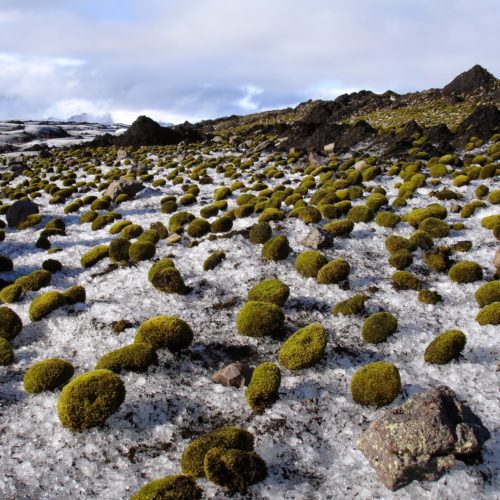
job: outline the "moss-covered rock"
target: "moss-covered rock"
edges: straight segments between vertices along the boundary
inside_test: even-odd
[[[476,321],[482,326],[487,325],[496,325],[500,324],[500,302],[494,302],[482,308],[479,312],[476,317]]]
[[[133,494],[130,500],[200,500],[202,497],[202,489],[198,486],[193,478],[189,476],[180,474],[168,476],[164,478],[152,481],[143,486],[140,490]]]
[[[448,276],[450,280],[459,283],[469,283],[481,280],[483,277],[483,272],[481,267],[476,262],[470,261],[462,261],[453,265],[448,272]]]
[[[442,302],[442,298],[440,294],[438,292],[429,290],[421,290],[418,295],[418,300],[426,304],[431,304],[433,305],[437,303]]]
[[[315,323],[300,329],[287,339],[281,348],[278,354],[279,363],[286,368],[290,370],[297,370],[311,367],[321,360],[324,356],[327,342],[327,336],[323,327],[319,323]]]
[[[368,297],[358,294],[344,301],[337,303],[332,310],[332,314],[335,316],[344,315],[346,316],[363,313],[365,309],[364,305]]]
[[[316,223],[320,222],[322,218],[321,212],[316,207],[310,206],[308,207],[302,207],[297,210],[297,215],[303,222],[307,224]]]
[[[263,413],[265,409],[271,406],[275,403],[278,398],[278,393],[281,382],[281,373],[278,366],[271,362],[266,362],[257,366],[254,370],[249,384],[246,390],[246,401],[255,413]]]
[[[389,265],[399,270],[403,270],[409,266],[413,263],[413,257],[411,253],[406,249],[402,249],[395,252],[391,254],[388,260]]]
[[[452,360],[458,358],[465,346],[466,342],[466,336],[461,330],[450,330],[441,334],[432,341],[427,347],[424,353],[424,360],[429,363],[436,364],[447,364]]]
[[[11,340],[15,338],[21,331],[23,326],[21,318],[11,309],[7,307],[0,307],[0,337],[7,340]]]
[[[272,207],[270,208],[266,208],[260,215],[258,219],[258,223],[274,221],[279,221],[284,220],[285,216],[285,212],[278,208],[274,208]]]
[[[450,253],[449,249],[439,248],[433,252],[426,252],[424,255],[424,261],[431,271],[440,272],[446,272],[450,266],[450,262],[449,257]]]
[[[211,228],[210,223],[206,219],[198,218],[193,220],[188,224],[187,228],[187,232],[190,237],[196,238],[200,238],[204,236],[210,232]]]
[[[348,262],[344,259],[340,258],[336,258],[324,265],[319,271],[317,275],[317,282],[320,284],[334,284],[338,283],[347,279],[350,273],[350,266]]]
[[[17,302],[22,298],[23,292],[22,287],[16,283],[9,285],[4,288],[0,291],[0,300],[4,303],[8,304]]]
[[[233,221],[229,216],[225,215],[217,219],[210,225],[210,229],[212,233],[222,233],[227,232],[231,230],[233,226]]]
[[[287,237],[283,235],[278,235],[268,240],[263,246],[261,254],[264,260],[270,260],[274,261],[285,260],[288,256],[291,250],[290,247],[289,242]]]
[[[138,238],[143,232],[144,231],[141,225],[137,224],[127,224],[120,232],[120,237],[129,240],[136,238]]]
[[[29,309],[29,316],[31,321],[35,322],[44,318],[57,309],[66,305],[66,299],[62,293],[55,291],[50,291],[42,294],[35,298],[31,303]]]
[[[248,293],[248,301],[267,302],[272,303],[280,307],[284,305],[290,294],[290,290],[288,286],[280,280],[275,278],[271,278],[262,281],[253,286]]]
[[[394,287],[398,289],[409,289],[418,291],[422,289],[422,284],[419,278],[413,274],[409,272],[405,271],[397,271],[391,276],[391,280]]]
[[[126,391],[123,382],[116,374],[109,370],[93,370],[75,378],[64,387],[58,400],[57,409],[59,417],[63,426],[75,432],[80,432],[93,427],[103,425],[107,419],[119,409],[125,398]]]
[[[193,440],[185,449],[181,457],[181,465],[183,473],[193,477],[205,477],[204,464],[204,460],[207,453],[213,448],[234,449],[238,449],[244,451],[253,451],[254,442],[254,438],[252,434],[244,429],[232,426],[226,426],[215,430],[208,434],[199,437]]]
[[[132,243],[129,248],[129,256],[131,261],[136,262],[152,259],[156,252],[156,247],[153,243],[146,241],[139,241],[139,240]]]
[[[366,223],[372,221],[374,218],[374,211],[370,207],[362,205],[358,205],[351,208],[347,214],[347,218],[353,222],[356,223],[362,222]]]
[[[79,303],[86,303],[86,291],[84,287],[80,285],[75,285],[70,287],[63,292],[64,297],[67,305],[73,305]]]
[[[447,211],[445,207],[441,205],[436,203],[423,208],[418,208],[414,209],[405,216],[404,219],[407,223],[416,228],[426,219],[431,217],[436,218],[443,220],[447,217]]]
[[[81,258],[81,263],[82,267],[87,268],[94,266],[97,263],[105,258],[109,256],[109,246],[102,244],[94,247],[90,250],[85,253]]]
[[[203,265],[203,270],[206,271],[213,270],[225,260],[226,256],[225,252],[220,250],[216,250],[211,253],[204,262]]]
[[[265,222],[261,222],[263,223],[258,223],[252,226],[249,232],[249,240],[254,244],[263,244],[271,238],[272,234],[272,229],[269,223]]]
[[[188,290],[180,273],[173,265],[162,265],[151,269],[148,276],[151,283],[155,288],[166,293],[173,293],[184,294],[188,292]]]
[[[132,243],[128,240],[120,237],[112,240],[109,245],[108,254],[111,262],[118,263],[124,263],[130,260],[129,254],[129,250]]]
[[[34,271],[26,275],[20,277],[15,280],[15,284],[21,286],[23,293],[27,293],[29,291],[37,291],[44,287],[50,285],[52,277],[52,273],[43,269]]]
[[[395,316],[387,312],[378,312],[369,316],[364,322],[362,328],[362,337],[365,342],[377,344],[385,341],[388,337],[396,332],[398,327],[398,322]]]
[[[177,352],[188,347],[191,343],[193,339],[193,333],[191,327],[183,320],[175,316],[155,316],[143,322],[140,326],[135,336],[134,343],[144,343],[152,345],[155,349],[166,348],[173,352]]]
[[[328,261],[327,259],[321,252],[312,250],[308,250],[300,253],[297,257],[295,261],[295,267],[299,274],[305,277],[311,277],[316,278],[319,271]]]
[[[109,230],[109,233],[113,235],[118,234],[126,227],[132,224],[133,223],[129,220],[123,219],[125,220],[120,220],[113,224]]]
[[[421,230],[417,230],[410,236],[409,240],[414,246],[424,250],[428,250],[432,248],[434,243],[432,237],[426,232]]]
[[[69,361],[59,358],[51,358],[36,363],[28,369],[23,379],[23,385],[26,392],[34,394],[44,391],[51,391],[60,387],[70,380],[74,373],[74,367]]]
[[[98,213],[94,211],[90,211],[86,212],[81,215],[79,220],[80,224],[89,223],[93,222],[98,216]]]
[[[408,239],[398,235],[391,235],[386,238],[384,243],[387,250],[392,254],[400,251],[405,250],[409,252],[413,252],[416,248],[415,244]]]
[[[389,212],[379,212],[375,219],[376,224],[383,227],[393,228],[401,222],[401,217],[395,213]]]
[[[96,365],[96,369],[107,369],[117,373],[121,371],[135,371],[139,372],[144,371],[152,364],[157,363],[157,357],[155,347],[149,343],[134,342],[134,343],[112,351],[101,357]]]
[[[392,363],[384,362],[374,362],[364,366],[355,373],[351,380],[350,390],[353,400],[359,404],[380,407],[390,404],[398,395],[401,389],[401,382],[398,369]]]
[[[0,366],[6,366],[12,363],[15,357],[13,349],[9,341],[2,337],[0,337]]]
[[[230,493],[240,492],[244,494],[249,486],[264,480],[267,476],[267,467],[263,459],[256,453],[252,451],[244,451],[236,449],[213,448],[206,453],[204,461],[204,468],[205,474],[208,480],[217,485],[228,489]]]
[[[449,227],[447,223],[440,219],[433,217],[429,217],[424,220],[419,224],[418,229],[424,231],[428,234],[433,238],[442,238],[448,236],[449,232]]]
[[[480,287],[476,290],[475,295],[476,300],[480,307],[483,307],[495,302],[500,302],[500,280],[496,280],[485,284]]]
[[[237,316],[236,323],[238,331],[241,335],[255,337],[261,337],[278,333],[284,322],[285,317],[281,309],[275,304],[267,302],[249,301],[241,309]]]
[[[323,230],[333,236],[342,237],[346,237],[351,233],[354,228],[354,222],[349,219],[342,219],[334,221],[328,223],[323,226]]]

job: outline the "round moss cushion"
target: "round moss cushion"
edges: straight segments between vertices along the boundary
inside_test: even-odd
[[[156,316],[145,321],[141,324],[135,336],[134,343],[144,343],[152,345],[156,349],[163,348],[167,348],[172,352],[177,352],[188,347],[191,343],[193,339],[193,333],[191,327],[183,320],[175,316]]]
[[[364,322],[362,328],[362,337],[365,342],[377,344],[384,341],[397,330],[398,324],[396,317],[387,312],[378,312],[369,316]]]
[[[144,486],[137,492],[133,494],[130,500],[160,500],[164,499],[179,500],[199,500],[202,496],[202,489],[197,485],[195,480],[189,476],[180,474],[168,476],[164,478],[152,481]]]
[[[238,314],[236,322],[238,331],[242,335],[254,337],[261,337],[277,333],[282,327],[285,318],[283,313],[279,307],[273,303],[256,301],[248,301],[242,308]]]
[[[23,326],[21,319],[13,310],[7,307],[0,307],[0,337],[7,340],[11,340],[15,338],[21,331]]]
[[[271,278],[262,281],[253,286],[248,293],[248,300],[251,301],[270,302],[278,306],[283,306],[288,298],[290,293],[290,290],[288,286],[280,280],[275,278]]]
[[[424,354],[424,360],[429,363],[436,364],[446,364],[458,357],[464,348],[466,343],[466,336],[461,330],[449,330],[436,337],[427,347]]]
[[[51,391],[65,384],[74,374],[74,367],[70,362],[60,358],[51,358],[39,362],[30,367],[26,373],[23,380],[23,385],[26,392],[34,394],[44,391]]]
[[[374,362],[364,366],[355,373],[351,380],[351,394],[354,401],[363,405],[369,405],[378,407],[390,404],[397,396],[401,389],[401,382],[398,369],[392,363],[384,362]]]
[[[290,370],[295,370],[307,368],[312,366],[319,362],[324,356],[327,343],[327,334],[320,323],[315,323],[300,329],[287,339],[281,348],[278,354],[278,358],[281,365]]]

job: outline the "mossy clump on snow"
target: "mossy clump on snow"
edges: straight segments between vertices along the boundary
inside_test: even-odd
[[[279,363],[286,368],[290,370],[297,370],[311,367],[320,361],[324,357],[327,341],[327,336],[325,331],[321,324],[314,323],[300,329],[287,339],[281,348],[278,354]]]
[[[172,293],[185,294],[188,290],[180,273],[176,268],[174,263],[171,259],[163,259],[155,263],[150,270],[148,274],[148,279],[155,288],[166,293]]]
[[[290,294],[290,290],[288,286],[280,280],[275,278],[271,278],[262,281],[253,286],[248,293],[248,301],[267,302],[272,303],[280,307],[284,305]]]
[[[205,476],[204,461],[206,455],[212,448],[237,449],[244,451],[253,451],[254,443],[254,438],[251,433],[242,428],[231,426],[226,426],[215,430],[208,434],[199,437],[193,440],[186,448],[183,452],[181,458],[181,465],[183,473],[196,478]]]
[[[396,332],[398,325],[397,317],[387,312],[377,312],[369,316],[364,322],[362,328],[362,337],[365,342],[377,344],[385,341],[388,337]]]
[[[428,250],[431,249],[434,243],[430,235],[426,232],[421,230],[417,230],[411,235],[409,239],[412,244],[416,247],[420,248],[424,250]]]
[[[7,340],[11,340],[15,338],[21,331],[23,326],[21,318],[11,309],[7,307],[0,307],[0,338],[3,338]]]
[[[462,261],[453,265],[448,272],[448,276],[451,281],[458,283],[470,283],[481,280],[483,277],[483,272],[481,267],[476,262],[470,261]]]
[[[204,468],[205,474],[208,480],[217,485],[228,489],[230,494],[238,492],[244,494],[249,486],[264,480],[267,476],[267,466],[263,459],[256,453],[252,451],[244,451],[236,449],[213,448],[206,453],[204,461]]]
[[[21,286],[23,293],[30,291],[37,291],[44,287],[48,286],[51,283],[52,275],[49,271],[43,269],[34,271],[26,275],[20,277],[15,280],[15,284]]]
[[[393,228],[401,222],[401,217],[395,213],[389,212],[379,212],[375,219],[376,224],[383,227]]]
[[[154,244],[146,241],[135,241],[130,245],[129,250],[129,256],[132,262],[137,262],[152,259],[156,252],[156,248]]]
[[[476,300],[480,307],[483,307],[495,302],[500,302],[500,280],[496,280],[487,283],[483,285],[476,290],[475,295]]]
[[[476,321],[482,326],[487,325],[496,325],[500,324],[500,302],[495,302],[490,304],[489,304],[482,308],[479,312],[476,317]]]
[[[285,260],[288,256],[291,250],[290,247],[289,242],[287,237],[283,235],[278,235],[268,240],[263,246],[261,254],[264,260],[274,261]]]
[[[4,303],[8,304],[18,302],[21,298],[23,294],[23,290],[21,286],[17,284],[13,283],[13,284],[7,286],[0,290],[0,300]]]
[[[397,289],[402,289],[400,290],[409,289],[419,291],[422,287],[422,283],[418,277],[411,273],[406,271],[397,271],[391,275],[391,279],[393,286]]]
[[[347,316],[357,314],[361,314],[365,309],[364,305],[368,297],[358,294],[344,301],[337,303],[332,310],[332,314],[335,316],[343,315]]]
[[[416,228],[426,219],[431,217],[436,218],[443,220],[447,217],[447,211],[445,207],[439,204],[435,203],[423,208],[418,208],[414,209],[405,216],[404,219],[407,223]]]
[[[81,258],[81,263],[82,267],[87,268],[94,266],[97,263],[105,258],[109,256],[109,246],[102,244],[94,247],[90,250],[85,253]]]
[[[431,271],[440,272],[446,272],[450,266],[450,259],[449,261],[450,251],[444,248],[439,248],[435,251],[429,252],[424,253],[424,261]]]
[[[346,237],[351,233],[354,228],[354,222],[349,219],[342,219],[334,221],[328,223],[323,226],[323,230],[333,236],[342,237]]]
[[[320,284],[335,284],[343,281],[347,279],[350,273],[351,268],[348,262],[344,259],[340,258],[336,258],[326,264],[322,266],[317,275],[317,282]]]
[[[130,500],[200,500],[202,497],[203,490],[198,486],[193,478],[187,475],[181,474],[177,475],[171,475],[164,478],[152,481],[143,486],[140,490],[133,494]]]
[[[412,253],[405,249],[396,251],[389,256],[388,261],[389,265],[399,270],[402,270],[410,266],[413,262],[413,258]]]
[[[203,270],[206,271],[213,270],[219,265],[226,259],[226,255],[224,251],[220,250],[216,250],[211,253],[205,260],[203,264]]]
[[[120,232],[120,237],[128,240],[133,239],[138,237],[143,233],[143,229],[141,225],[137,224],[129,224],[124,227]]]
[[[210,232],[210,223],[206,219],[198,218],[193,220],[188,224],[187,229],[187,234],[191,237],[195,238],[199,238],[204,236]]]
[[[424,231],[428,234],[433,238],[442,238],[448,236],[449,232],[449,227],[447,223],[440,219],[433,217],[424,219],[418,226],[418,229]]]
[[[34,394],[44,391],[51,391],[60,387],[70,380],[74,373],[74,367],[69,361],[59,358],[51,358],[36,363],[28,369],[23,379],[23,385],[26,392]]]
[[[35,322],[44,318],[57,309],[66,305],[66,300],[63,294],[57,291],[48,291],[35,298],[31,303],[29,309],[29,316],[31,321]]]
[[[347,214],[348,219],[355,223],[361,223],[359,222],[367,223],[373,220],[374,216],[374,211],[368,206],[362,205],[358,205],[351,208]]]
[[[251,379],[246,391],[246,401],[255,413],[263,413],[266,408],[268,408],[274,404],[278,398],[278,393],[281,382],[281,373],[279,367],[275,364],[271,362],[266,362],[257,366],[253,371]]]
[[[359,404],[380,407],[390,404],[397,396],[401,389],[401,383],[399,371],[393,363],[383,362],[373,362],[364,366],[353,375],[350,386],[351,393],[353,400]]]
[[[109,370],[93,370],[77,377],[67,384],[63,389],[57,403],[57,409],[59,417],[63,426],[75,432],[80,432],[93,427],[103,425],[108,418],[116,412],[124,401],[126,392],[124,383],[116,374]]]
[[[411,252],[415,251],[416,247],[414,243],[413,243],[408,239],[398,235],[391,235],[386,238],[384,243],[386,248],[391,254],[404,250]]]
[[[249,240],[254,244],[263,244],[271,238],[272,234],[272,229],[269,223],[265,222],[254,224],[251,228],[249,232]]]
[[[175,316],[155,316],[143,322],[140,326],[135,336],[134,343],[146,343],[152,345],[155,349],[166,348],[173,352],[177,352],[188,347],[191,343],[193,339],[193,333],[191,327],[183,320]]]
[[[117,373],[121,371],[144,371],[152,364],[157,363],[157,355],[154,347],[149,343],[134,342],[134,343],[112,351],[101,357],[96,365],[96,369],[107,369]]]
[[[305,277],[309,277],[316,278],[319,271],[324,265],[328,263],[327,259],[321,252],[313,250],[309,250],[300,253],[297,257],[295,261],[295,267],[299,274]]]
[[[14,352],[12,346],[9,341],[2,337],[0,337],[0,366],[6,366],[10,364],[14,361]]]
[[[210,229],[212,233],[222,233],[227,232],[231,230],[233,226],[233,221],[230,216],[224,215],[212,222],[210,226]]]
[[[111,262],[118,263],[120,262],[125,263],[130,259],[129,254],[129,250],[132,243],[127,239],[119,237],[111,241],[109,245],[109,250],[108,254]]]
[[[422,303],[434,305],[440,302],[442,302],[442,297],[438,292],[430,290],[420,290],[417,299]]]
[[[236,321],[237,329],[241,335],[255,337],[261,337],[275,334],[280,330],[284,322],[285,317],[281,309],[273,303],[256,301],[248,301],[242,308],[238,314]]]
[[[441,334],[430,343],[425,350],[424,355],[424,360],[429,363],[436,364],[447,364],[452,360],[458,358],[465,346],[466,342],[466,336],[461,330],[450,330]]]
[[[66,301],[67,305],[73,305],[79,303],[86,303],[86,291],[84,287],[80,285],[75,285],[68,288],[62,293]]]

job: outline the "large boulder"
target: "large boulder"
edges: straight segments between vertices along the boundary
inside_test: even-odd
[[[37,204],[31,201],[27,200],[18,200],[11,205],[7,210],[6,215],[8,226],[12,228],[17,227],[18,223],[30,215],[36,214],[40,213]]]
[[[105,195],[109,195],[113,201],[117,196],[121,194],[125,194],[131,197],[135,196],[136,194],[144,188],[144,184],[140,181],[134,180],[119,179],[112,182],[105,191]]]
[[[389,410],[374,421],[358,440],[357,446],[368,460],[385,486],[391,490],[395,490],[408,484],[414,480],[436,480],[445,472],[453,467],[457,456],[478,454],[483,444],[490,438],[490,433],[470,408],[457,400],[453,391],[448,386],[440,386],[415,395],[402,405]]]

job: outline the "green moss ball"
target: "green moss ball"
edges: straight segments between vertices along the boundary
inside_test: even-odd
[[[9,341],[2,337],[0,337],[0,366],[6,366],[10,364],[14,361],[14,352],[12,347]]]
[[[98,263],[99,261],[104,259],[104,258],[108,257],[109,253],[109,246],[102,244],[94,247],[90,250],[85,253],[81,258],[81,263],[82,267],[87,268],[91,267]]]
[[[428,250],[432,248],[433,244],[433,240],[430,235],[426,232],[421,230],[417,230],[411,235],[409,239],[412,244],[416,247],[420,248],[424,250]]]
[[[384,243],[387,250],[392,254],[400,251],[405,250],[409,252],[413,252],[416,248],[414,244],[408,239],[398,235],[391,235],[386,238]]]
[[[253,286],[248,293],[248,301],[267,302],[272,303],[280,307],[284,305],[290,294],[290,290],[288,286],[280,280],[275,278],[271,278],[262,281]]]
[[[133,239],[139,237],[143,232],[143,227],[137,224],[129,224],[124,227],[120,232],[120,237],[128,240]]]
[[[496,280],[485,284],[480,287],[476,290],[475,295],[476,300],[480,307],[483,307],[495,302],[500,302],[500,280]]]
[[[449,258],[450,252],[446,249],[438,249],[433,252],[426,252],[424,255],[424,261],[431,271],[440,272],[446,272],[450,266],[450,262]]]
[[[380,407],[390,404],[398,395],[401,389],[401,382],[398,369],[392,363],[384,362],[374,362],[364,366],[356,372],[352,378],[350,387],[353,400],[359,404]]]
[[[337,258],[322,266],[317,275],[317,280],[319,284],[335,284],[343,281],[347,279],[350,273],[351,268],[348,262],[344,259],[340,258]]]
[[[119,409],[125,398],[126,390],[123,382],[116,374],[109,370],[93,370],[75,378],[64,387],[58,400],[57,409],[60,420],[63,426],[75,432],[80,432],[93,427],[103,425],[107,419]]]
[[[151,344],[135,342],[133,344],[122,347],[108,353],[101,357],[96,365],[96,369],[107,369],[117,373],[121,371],[135,371],[139,372],[144,371],[152,364],[157,363],[157,357],[155,349]]]
[[[323,327],[319,323],[315,323],[300,329],[287,339],[281,348],[278,354],[279,363],[286,368],[290,370],[297,370],[311,367],[320,361],[324,357],[327,341],[327,336]]]
[[[418,291],[422,289],[422,284],[419,278],[413,274],[409,272],[405,271],[396,271],[391,277],[392,282],[393,286],[397,289],[409,289]]]
[[[254,438],[252,434],[244,429],[233,426],[225,426],[205,435],[199,437],[193,440],[185,449],[181,457],[181,465],[183,473],[196,478],[205,476],[204,465],[205,456],[212,448],[237,449],[244,451],[253,451],[254,442]]]
[[[34,394],[44,391],[51,391],[60,387],[70,380],[74,373],[74,367],[70,362],[60,358],[51,358],[39,362],[30,367],[26,373],[23,380],[23,385],[26,392]]]
[[[180,273],[174,266],[167,266],[163,265],[156,268],[154,272],[149,271],[150,281],[155,288],[166,293],[172,293],[185,294],[188,290]]]
[[[419,301],[424,303],[433,305],[437,303],[442,302],[442,298],[440,294],[438,292],[429,290],[421,290],[418,295],[418,299]]]
[[[379,212],[375,219],[376,224],[383,227],[393,228],[401,222],[401,217],[398,215],[391,212]]]
[[[466,342],[466,336],[461,330],[450,330],[441,334],[432,341],[427,347],[424,353],[424,359],[427,363],[438,364],[447,364],[452,360],[458,358],[465,346]]]
[[[233,226],[233,221],[229,216],[225,215],[217,219],[210,225],[210,229],[212,233],[222,233],[227,232],[231,230]]]
[[[263,223],[258,223],[252,226],[249,232],[249,240],[254,244],[263,244],[271,238],[272,234],[272,229],[269,223],[265,222],[261,222]]]
[[[16,283],[9,285],[4,288],[0,291],[0,300],[4,303],[8,304],[18,302],[21,298],[23,294],[22,287]]]
[[[130,245],[129,252],[129,256],[132,262],[137,262],[147,260],[153,258],[156,252],[156,247],[153,243],[145,241],[135,241]]]
[[[341,220],[333,221],[328,223],[323,226],[323,230],[335,237],[347,237],[351,233],[354,228],[354,222],[349,219],[339,219]]]
[[[500,302],[494,302],[482,308],[479,312],[476,317],[476,321],[482,326],[487,325],[496,325],[500,324]]]
[[[11,340],[15,338],[21,331],[23,326],[21,318],[11,309],[7,307],[0,307],[0,338],[3,338],[7,340]]]
[[[212,270],[216,268],[218,266],[226,259],[226,255],[224,251],[218,250],[216,250],[211,253],[204,262],[203,265],[203,270],[206,271]]]
[[[429,217],[424,220],[419,224],[418,229],[424,231],[428,234],[433,238],[442,238],[448,236],[449,232],[449,227],[447,223],[442,220],[438,218],[433,217]]]
[[[31,321],[35,322],[44,318],[57,309],[66,305],[66,299],[62,293],[55,291],[50,291],[42,294],[35,298],[31,303],[29,309],[29,316]]]
[[[244,494],[249,486],[264,480],[267,476],[267,466],[263,459],[256,453],[252,451],[244,451],[235,449],[213,448],[206,453],[204,461],[204,468],[205,474],[208,480],[217,485],[228,489],[230,494],[238,492]]]
[[[197,218],[190,222],[187,227],[187,232],[189,236],[194,238],[198,238],[202,237],[210,232],[210,223],[205,219],[201,218]]]
[[[409,266],[413,263],[413,258],[412,253],[405,249],[401,249],[391,254],[388,260],[389,265],[399,270],[403,270]]]
[[[448,272],[448,276],[451,281],[458,283],[469,283],[481,280],[483,277],[483,272],[481,267],[476,262],[470,261],[462,261],[453,265]]]
[[[155,316],[143,322],[140,326],[135,336],[134,343],[146,343],[152,345],[155,349],[166,348],[173,352],[177,352],[188,347],[191,343],[193,339],[193,333],[191,327],[183,320],[175,316]]]
[[[20,285],[24,293],[31,291],[37,291],[44,287],[48,286],[51,283],[52,275],[49,271],[43,269],[34,271],[26,275],[20,277],[15,280],[15,284]]]
[[[359,222],[367,223],[373,220],[374,216],[374,211],[370,207],[362,205],[358,205],[351,208],[348,213],[347,216],[348,219],[355,223],[361,223]]]
[[[291,250],[290,247],[289,242],[287,237],[283,235],[278,235],[268,240],[263,246],[261,254],[264,260],[274,261],[285,260],[288,256]]]
[[[164,478],[152,481],[143,486],[140,490],[133,494],[130,500],[200,500],[202,497],[202,489],[196,483],[192,477],[185,475],[172,475]]]
[[[319,271],[328,261],[326,257],[319,251],[309,250],[300,253],[297,257],[295,263],[295,267],[299,274],[305,277],[311,277],[316,278]]]
[[[124,238],[116,238],[111,241],[109,247],[109,257],[112,262],[127,262],[129,259],[129,250],[131,245],[130,241]]]
[[[364,305],[367,298],[365,295],[358,294],[344,301],[337,303],[332,310],[332,314],[335,316],[343,315],[346,316],[357,314],[361,314],[365,309]]]
[[[281,382],[281,373],[278,366],[271,362],[266,362],[257,366],[254,370],[249,384],[246,390],[246,398],[247,402],[254,412],[258,414],[263,413],[266,408],[268,408],[274,404],[278,398],[278,393]]]
[[[398,322],[395,316],[387,312],[378,312],[369,316],[364,322],[362,328],[362,337],[365,342],[377,344],[385,341],[388,337],[396,332],[398,326]]]
[[[302,207],[297,210],[297,215],[303,222],[307,224],[320,222],[322,218],[321,212],[315,207],[309,206],[311,207]]]
[[[241,335],[255,337],[261,337],[275,334],[280,330],[284,322],[285,317],[281,309],[273,303],[256,301],[248,301],[242,308],[238,314],[236,322],[237,328]]]
[[[68,305],[73,305],[79,303],[86,303],[86,291],[84,287],[80,285],[75,285],[70,287],[63,292],[63,295]]]

